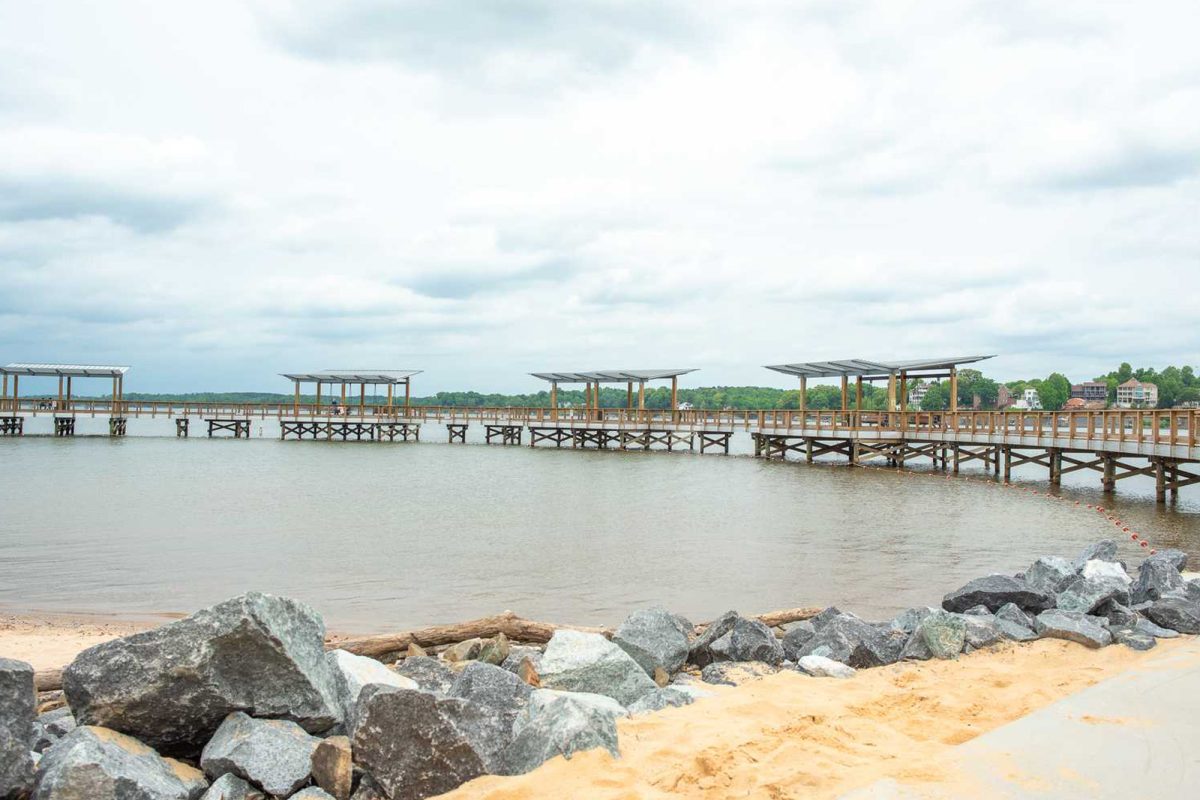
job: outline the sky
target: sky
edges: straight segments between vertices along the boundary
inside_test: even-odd
[[[1082,381],[1127,361],[1145,367],[1200,362],[1200,4],[1185,2],[980,2],[820,0],[794,3],[624,2],[537,0],[106,2],[0,1],[0,361],[132,364],[126,391],[290,390],[278,372],[329,369],[421,369],[414,392],[465,389],[511,392],[542,389],[528,371],[699,367],[681,385],[793,385],[761,365],[836,358],[908,359],[994,352],[984,370],[996,378],[1041,377],[1056,369]]]

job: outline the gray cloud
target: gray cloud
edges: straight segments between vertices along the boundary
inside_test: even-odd
[[[142,233],[155,233],[170,230],[200,215],[211,207],[212,201],[196,197],[173,196],[156,193],[152,187],[136,188],[118,187],[71,177],[17,178],[0,176],[0,221],[19,222],[90,217],[102,217]]]
[[[1112,189],[1146,187],[1170,185],[1195,176],[1200,172],[1200,146],[1190,148],[1166,149],[1150,146],[1129,146],[1115,155],[1074,169],[1047,176],[1041,183],[1051,188],[1069,191],[1085,191],[1095,189]]]
[[[440,270],[400,281],[396,283],[431,298],[440,299],[459,300],[517,290],[544,284],[564,282],[579,271],[580,265],[565,257],[546,261],[529,268],[511,272],[499,270],[482,265],[474,270]]]

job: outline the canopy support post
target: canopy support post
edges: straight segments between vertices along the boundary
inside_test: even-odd
[[[848,409],[848,376],[843,374],[841,377],[841,410],[844,414]]]
[[[863,376],[859,375],[856,380],[855,401],[855,410],[861,413],[863,406]]]
[[[411,407],[411,387],[410,378],[405,378],[404,382],[405,388],[405,405],[406,415]]]
[[[949,410],[955,413],[958,409],[958,375],[956,367],[951,367],[950,374],[950,387]]]
[[[806,411],[807,403],[807,376],[802,375],[800,378],[800,389],[798,407],[802,417]]]
[[[672,376],[671,381],[671,411],[678,411],[678,380],[677,376]]]

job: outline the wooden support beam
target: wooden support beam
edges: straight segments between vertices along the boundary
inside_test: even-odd
[[[318,380],[316,383],[316,406],[317,412],[319,412],[321,403],[321,381]]]
[[[678,411],[678,380],[677,376],[673,376],[671,380],[671,411]]]
[[[294,382],[294,392],[293,413],[298,415],[300,398],[300,382],[298,378]]]
[[[404,378],[405,394],[405,406],[406,414],[411,408],[411,378]]]
[[[841,379],[841,410],[844,414],[848,409],[848,376],[842,374]]]
[[[958,409],[958,373],[956,367],[952,367],[950,371],[950,387],[949,410],[955,413]]]
[[[888,412],[891,413],[897,411],[896,400],[896,374],[893,372],[888,375]]]
[[[387,386],[387,405],[388,413],[390,414],[394,405],[394,384],[390,382]]]
[[[800,391],[798,408],[801,413],[802,419],[806,411],[807,405],[807,380],[806,376],[800,376]]]
[[[631,380],[627,385],[627,401],[626,408],[632,411],[633,407],[633,383]]]
[[[638,397],[638,411],[645,411],[645,380],[639,382]]]
[[[855,399],[855,410],[861,412],[863,407],[863,376],[859,375],[856,380]],[[859,424],[861,425],[861,416]]]

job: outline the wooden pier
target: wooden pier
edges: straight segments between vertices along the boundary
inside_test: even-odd
[[[355,441],[419,441],[420,424],[393,420],[385,421],[339,420],[330,419],[317,421],[309,420],[280,420],[280,439],[285,440],[292,438],[296,440]]]
[[[466,434],[469,426],[465,423],[446,423],[445,427],[447,428],[448,438],[448,443],[466,443]]]
[[[224,432],[231,433],[233,438],[250,438],[251,424],[249,419],[241,418],[209,418],[204,420],[207,424],[207,438],[213,438],[215,434]]]
[[[501,445],[518,445],[522,444],[523,426],[518,424],[485,424],[485,442],[490,445],[497,439]]]

